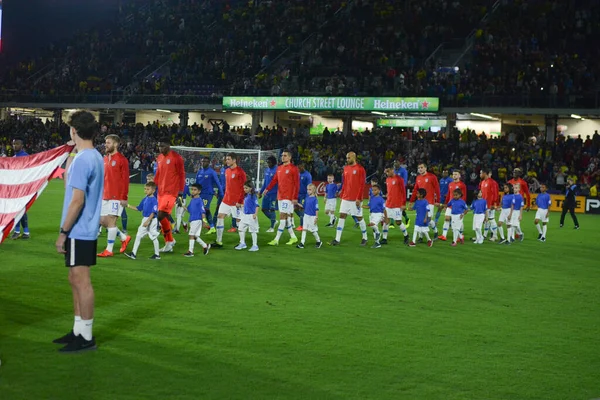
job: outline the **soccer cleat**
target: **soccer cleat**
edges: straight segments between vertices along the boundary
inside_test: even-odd
[[[280,243],[278,241],[274,239],[275,240],[273,240],[269,242],[268,241],[268,245],[272,246],[276,246]]]
[[[298,239],[294,237],[293,237],[285,244],[288,245],[292,245],[298,243]]]
[[[565,225],[562,224],[560,224],[560,228],[561,228]]]
[[[97,348],[94,336],[89,341],[84,338],[80,335],[77,335],[74,340],[70,342],[63,348],[59,349],[59,352],[66,353],[71,353],[92,350],[96,350]]]
[[[298,231],[302,231],[303,229],[303,227],[301,226],[299,226],[294,230]]]
[[[477,238],[473,237],[472,236],[471,240],[474,244],[475,243],[477,242]]]
[[[462,244],[464,244],[464,236],[462,239],[461,237],[458,241]]]
[[[456,241],[455,243],[454,241],[451,245],[452,247],[456,247],[457,245]]]
[[[383,238],[385,239],[381,239],[380,244],[383,245],[387,245],[388,243],[388,242],[387,238]]]
[[[502,240],[497,244],[504,244],[508,242],[506,239],[504,239]]]
[[[159,250],[159,252],[173,252],[173,249],[175,242],[167,242],[164,247]]]
[[[410,247],[416,247],[416,243],[412,241],[407,245]]]
[[[233,249],[238,250],[242,250],[247,248],[247,245],[245,243],[241,243],[239,244]]]
[[[408,245],[410,240],[409,241],[409,236],[407,235],[405,236],[404,237],[404,244],[407,245]]]
[[[209,252],[211,248],[211,245],[209,244],[207,244],[207,246],[203,248],[203,253],[205,256],[208,255]]]
[[[251,252],[255,252],[259,251],[259,247],[258,246],[254,246],[254,245],[247,251]]]
[[[543,237],[539,240],[542,242],[546,242],[546,238],[544,237]]]
[[[375,242],[379,242],[380,237],[381,235],[380,233],[376,233],[375,236]]]
[[[233,228],[231,228],[228,230],[226,231],[230,233],[235,233],[237,232],[237,228],[232,227]]]
[[[427,245],[429,246],[427,247],[432,247],[433,243],[433,242],[432,240],[428,240]],[[464,243],[464,240],[463,241]]]
[[[542,233],[538,234],[538,236],[537,240],[539,240],[544,236],[541,234]]]
[[[269,230],[268,228],[266,232],[268,233],[272,233],[275,232],[274,228],[269,228]]]
[[[154,260],[159,260],[161,259],[160,255],[156,254],[155,254],[150,257],[149,258],[149,259]]]
[[[124,255],[129,258],[135,260],[137,255],[132,252],[125,252]]]
[[[10,238],[10,239],[15,240],[19,238],[20,236],[20,232],[13,232],[13,233]]]
[[[53,340],[52,342],[56,344],[66,344],[70,343],[75,340],[76,337],[73,331],[71,330],[70,332],[63,336],[59,338]]]
[[[216,232],[216,228],[212,227],[207,231],[207,234],[215,234]]]
[[[331,227],[334,225],[331,223],[329,223],[324,226],[326,227]]]
[[[303,243],[300,243],[295,247],[299,249],[304,249],[305,247]]]
[[[215,248],[221,248],[223,247],[223,243],[221,242],[216,242],[216,241],[210,245],[212,246],[210,247]]]
[[[194,257],[194,253],[190,251],[187,252],[182,256],[187,257]]]
[[[494,242],[498,239],[497,238],[492,236],[489,240],[489,241]]]
[[[574,227],[575,230],[579,230],[580,228],[578,225]]]
[[[103,252],[97,254],[97,257],[113,257],[113,252],[111,252],[105,249]]]
[[[362,239],[360,245],[360,246],[364,246],[363,247],[367,245],[368,242],[367,239]]]
[[[447,241],[447,240],[446,236],[442,235],[438,236],[438,239],[441,241]]]
[[[396,229],[395,225],[389,225],[389,229]]]
[[[322,242],[320,241],[318,242],[316,242],[315,247],[316,248],[321,248],[322,246]]]
[[[522,243],[524,239],[524,233],[521,233],[519,238]]]
[[[341,243],[339,242],[338,241],[334,239],[335,240],[333,240],[330,242],[328,243],[332,246],[337,246]]]
[[[371,247],[371,248],[378,249],[376,248],[381,248],[381,244],[380,243],[376,241]]]
[[[126,251],[127,247],[131,240],[131,236],[126,236],[126,239],[122,242],[120,250],[120,253],[124,253]]]

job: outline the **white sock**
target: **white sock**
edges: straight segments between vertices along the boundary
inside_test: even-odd
[[[156,239],[152,239],[152,241],[154,248],[154,254],[157,255],[159,254],[159,243],[158,239],[154,238]]]
[[[374,237],[375,238],[377,234],[381,234],[380,233],[379,229],[377,225],[374,225],[372,226]]]
[[[286,221],[287,220],[283,219],[281,221],[280,219],[279,227],[276,234],[275,240],[278,242],[280,239],[284,231],[286,225]]]
[[[389,228],[389,224],[385,223],[384,222],[382,229],[382,237],[383,239],[387,239],[388,235]]]
[[[547,225],[544,224],[542,228],[542,235],[545,239],[546,236],[547,230]]]
[[[82,325],[82,321],[81,316],[75,316],[74,319],[73,332],[75,336],[81,334]]]
[[[200,244],[203,248],[206,248],[207,246],[207,244],[199,237],[197,237],[196,240],[196,242]]]
[[[316,242],[320,242],[320,240],[321,242],[320,237],[317,231],[313,231],[312,233],[316,240]]]
[[[253,245],[253,247],[258,247],[257,240],[257,233],[255,232],[251,232],[252,241]]]
[[[297,238],[294,231],[294,224],[293,217],[288,217],[288,233],[289,233],[291,238],[296,239],[298,239]]]
[[[89,319],[91,320],[81,320],[81,333],[80,331],[81,336],[88,341],[90,341],[93,337],[92,333],[93,319]]]
[[[336,239],[334,239],[338,242],[340,242],[341,238],[345,223],[345,219],[341,218],[338,221],[336,231]]]
[[[460,235],[459,230],[453,227],[453,242],[455,243],[460,239]]]
[[[132,252],[134,255],[138,253],[137,252],[141,243],[142,236],[141,235],[137,235],[135,239],[134,246]],[[158,241],[156,238],[155,240],[158,242]],[[154,253],[157,254],[158,254],[158,252]]]
[[[224,218],[218,218],[217,221],[217,228],[216,226],[217,231],[217,235],[216,242],[222,242],[223,233],[224,229]]]
[[[182,219],[182,215],[181,215],[178,210],[176,213],[176,226],[175,230],[179,231],[181,225]]]
[[[117,235],[121,241],[122,241],[126,240],[127,236],[128,235],[125,235],[122,231],[117,228]]]
[[[304,246],[304,244],[306,240],[306,235],[307,231],[305,230],[303,230],[301,236],[301,242]]]
[[[450,226],[450,221],[444,221],[443,228],[443,232],[442,234],[444,237],[447,236],[448,231]]]
[[[507,229],[507,236],[509,240],[512,240],[513,238],[513,228],[510,226],[508,226]]]
[[[499,225],[498,227],[497,225],[497,231],[499,234],[502,240],[505,240],[504,227]]]
[[[107,228],[107,245],[106,250],[113,252],[114,243],[116,239],[118,229],[115,227],[110,227],[112,228]]]
[[[413,231],[413,235],[412,242],[415,243],[416,243],[418,234],[417,231],[416,226],[415,229]]]
[[[407,237],[408,233],[406,227],[406,225],[401,221],[399,225],[398,224],[399,228],[405,237],[406,235]],[[437,230],[436,231],[437,233]]]
[[[194,239],[189,239],[189,252],[193,253],[194,249],[195,241]]]
[[[245,229],[244,231],[240,230],[238,230],[239,235],[240,239],[240,244],[245,244]]]
[[[335,214],[331,213],[333,214],[329,214],[330,222],[328,223],[332,224],[333,224],[333,223],[335,219]]]
[[[367,240],[367,230],[366,223],[364,219],[362,219],[361,221],[360,219],[359,225],[362,235],[362,239],[365,240]]]
[[[539,223],[534,225],[536,226],[536,227],[540,235],[541,233],[542,235],[542,228]]]
[[[429,241],[431,240],[428,232],[424,231],[426,232],[423,232],[423,234],[428,242]]]
[[[477,242],[481,242],[483,240],[483,236],[481,230],[481,228],[476,228],[475,230],[476,236],[476,240]]]
[[[498,234],[497,231],[498,226],[496,221],[493,219],[488,223],[490,223],[490,227],[492,232],[492,238],[496,239]]]
[[[439,232],[438,231],[437,227],[434,220],[431,220],[429,223],[429,227],[434,230],[435,233]]]

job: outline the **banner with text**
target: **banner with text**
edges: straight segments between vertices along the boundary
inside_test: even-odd
[[[427,129],[433,127],[446,127],[448,122],[444,119],[437,119],[433,120],[423,119],[377,119],[377,126],[384,127],[418,127],[422,129]]]
[[[281,97],[248,97],[226,96],[223,99],[223,109],[246,110],[297,110],[320,111],[368,111],[391,112],[437,112],[439,108],[439,99],[432,97]]]

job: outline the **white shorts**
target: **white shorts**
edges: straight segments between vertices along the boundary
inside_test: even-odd
[[[362,203],[358,206],[357,206],[355,201],[352,201],[344,200],[342,198],[339,210],[340,215],[341,214],[345,214],[358,217],[362,217],[363,214],[362,209]]]
[[[387,208],[386,206],[385,210],[388,218],[393,220],[396,221],[401,221],[402,219],[402,209],[400,208]]]
[[[187,199],[183,199],[183,201],[182,206],[180,206],[176,205],[176,216],[182,216],[185,211],[185,206],[187,202]]]
[[[424,226],[416,226],[415,224],[414,231],[414,232],[419,233],[429,233],[430,228],[428,226],[422,227]]]
[[[428,204],[428,217],[429,219],[433,219],[433,215],[434,209],[435,208],[433,204]]]
[[[520,226],[520,222],[519,219],[521,215],[521,210],[513,210],[511,219],[510,224],[513,226]]]
[[[202,220],[196,220],[189,222],[189,228],[188,232],[189,236],[191,236],[200,237],[201,231],[203,224]]]
[[[445,217],[451,217],[452,213],[450,212],[452,211],[451,207],[446,207],[445,212]]]
[[[492,220],[495,219],[495,211],[497,210],[493,209],[488,209],[487,212],[488,220]]]
[[[102,203],[101,212],[101,216],[115,216],[120,217],[122,213],[123,209],[119,200],[103,200]]]
[[[505,222],[510,223],[510,221],[508,221],[508,217],[510,213],[511,209],[505,209],[503,208],[500,213],[500,216],[498,222],[502,222],[503,223]]]
[[[384,218],[384,213],[371,213],[369,216],[369,223],[374,225],[375,226],[379,225],[383,220]]]
[[[456,215],[451,215],[451,219],[452,227],[453,231],[455,229],[462,230],[464,226],[463,224],[465,219],[461,218],[462,214],[454,214]]]
[[[151,240],[158,238],[159,234],[157,218],[153,218],[149,225],[146,227],[142,226],[148,219],[150,217],[144,217],[138,229],[137,234],[138,237],[142,238],[148,235]]]
[[[230,216],[235,217],[237,219],[241,218],[240,217],[240,212],[238,208],[234,205],[232,206],[222,202],[219,207],[218,214],[225,214],[225,216]]]
[[[309,232],[317,232],[318,230],[318,226],[316,222],[317,216],[310,216],[305,214],[304,216],[303,225],[303,230],[305,230]]]
[[[331,211],[335,212],[337,204],[337,199],[335,198],[331,198],[333,199],[326,199],[325,210],[326,211]]]
[[[294,210],[294,208],[293,204],[291,200],[278,200],[278,208],[281,214],[282,213],[289,214],[293,214]]]
[[[483,223],[485,218],[485,214],[474,214],[473,219],[473,230],[480,229],[482,229]]]
[[[259,231],[259,227],[258,218],[254,219],[252,214],[245,214],[241,213],[241,216],[240,221],[238,225],[238,230],[242,231],[243,232],[248,231],[251,233],[258,233]]]
[[[547,209],[542,209],[538,208],[536,212],[535,218],[536,220],[540,220],[541,222],[545,223],[549,222],[549,213]]]

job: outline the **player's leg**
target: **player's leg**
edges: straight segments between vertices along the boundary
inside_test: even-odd
[[[149,227],[144,227],[143,224],[145,222],[145,218],[144,218],[141,225],[139,226],[134,243],[134,246],[131,254],[135,257],[137,254],[141,241],[145,236],[149,234]],[[156,233],[156,228],[155,231]]]
[[[562,212],[561,211],[560,222],[560,227],[563,227],[564,225],[564,223],[565,217],[568,211],[568,208],[564,205],[564,201],[563,203]]]
[[[489,226],[489,230],[491,231],[492,235],[491,239],[489,240],[493,241],[497,240],[498,236],[497,228],[497,224],[495,218],[495,210],[491,209],[493,210],[488,210]]]
[[[572,219],[574,223],[575,227],[575,229],[579,229],[579,225],[578,220],[575,213],[575,209],[574,207],[570,207],[569,211]]]
[[[258,238],[259,226],[258,219],[254,220],[251,216],[248,220],[249,221],[248,230],[250,233],[252,241],[252,245],[250,249],[249,250],[250,252],[254,252],[259,250],[258,243]]]
[[[301,231],[303,226],[304,220],[304,206],[305,198],[299,198],[298,202],[298,206],[295,210],[296,215],[298,215],[300,220],[299,225],[297,228],[298,231]]]
[[[389,229],[390,218],[388,217],[388,213],[387,209],[384,209],[383,223],[382,228],[382,236],[381,244],[387,244],[388,235]]]
[[[105,215],[101,217],[101,222],[107,229],[107,245],[105,251],[99,256],[104,257],[112,255],[114,246],[116,239],[118,230],[116,226],[117,217],[114,215]]]
[[[403,215],[404,222],[407,227],[410,225],[410,219],[406,211],[406,209],[405,208],[402,212],[402,217]],[[436,219],[436,223],[437,225],[437,221]]]
[[[428,246],[431,247],[432,245],[432,241],[429,235],[428,229],[423,229],[421,232],[425,238]]]
[[[272,201],[271,197],[267,195],[263,197],[261,206],[263,214],[269,219],[271,223],[271,228],[269,229],[273,229],[276,222],[276,215],[274,210],[272,210]]]
[[[222,205],[222,198],[217,198],[217,202],[214,216],[213,216],[212,220],[209,220],[209,221],[211,228],[214,228],[217,224],[218,215],[218,211],[220,208],[221,203]]]
[[[240,224],[238,224],[238,232],[240,240],[238,246],[235,247],[236,250],[240,250],[244,248],[246,248],[245,237],[246,232],[248,229],[248,225],[244,222],[240,222]]]
[[[368,239],[366,222],[362,216],[362,209],[360,209],[360,213],[357,212],[356,218],[357,216],[359,223],[359,227],[361,231],[361,235],[362,237],[361,241],[361,245],[366,245]]]
[[[409,236],[408,231],[406,226],[403,222],[401,218],[402,218],[402,214],[403,213],[399,212],[398,219],[396,220],[395,221],[398,226],[404,237],[404,243],[407,244],[409,243]]]
[[[92,341],[92,332],[94,305],[94,292],[90,276],[90,266],[74,266],[69,271],[69,280],[76,293],[78,304],[77,306],[81,316],[81,330],[80,335],[87,341]]]
[[[159,254],[160,250],[160,245],[158,240],[159,234],[158,226],[158,222],[157,218],[153,218],[149,225],[146,229],[146,233],[151,241],[152,241],[153,245],[154,252],[152,257],[149,258],[153,259],[161,259]]]
[[[311,224],[309,228],[309,233],[310,231],[313,235],[316,241],[316,247],[320,247],[321,243],[321,239],[319,234],[318,231],[318,224],[316,223],[314,218],[312,218]]]
[[[224,221],[227,216],[231,215],[230,206],[226,205],[226,204],[222,202],[218,210],[216,226],[216,244],[217,246],[222,244],[222,240],[224,229]]]
[[[441,235],[440,240],[445,241],[446,239],[447,234],[449,230],[451,221],[451,209],[448,207],[446,207],[444,219],[442,237]]]
[[[213,220],[214,220],[213,215],[211,211],[211,206],[212,200],[214,196],[209,194],[210,195],[203,195],[201,196],[204,206],[205,210],[206,218],[209,222],[211,229],[214,225]]]
[[[435,217],[435,223],[437,224],[441,215],[441,212],[443,208],[442,206],[438,206],[437,209]]]
[[[346,200],[342,200],[340,206],[339,212],[339,216],[336,229],[336,236],[334,240],[329,243],[332,245],[338,245],[340,242],[342,234],[344,228],[347,215],[351,213],[352,202]]]
[[[125,207],[124,206],[121,215],[121,221],[123,233],[124,234],[128,233],[127,232],[128,222],[128,215]]]
[[[542,231],[542,237],[543,241],[545,241],[547,233],[547,222],[543,222]]]
[[[429,206],[428,216],[429,218],[429,226],[434,232],[434,240],[437,239],[438,235],[438,229],[436,224],[433,218],[433,209],[434,207],[431,203]]]
[[[174,231],[177,235],[179,232],[181,227],[183,216],[185,210],[184,206],[182,206],[176,205],[175,209],[176,213],[176,218],[175,229]]]
[[[30,236],[30,234],[28,224],[28,215],[29,214],[25,213],[24,214],[20,221],[20,224],[23,229],[23,236],[20,238],[24,239],[28,239]]]
[[[534,225],[535,225],[539,235],[538,236],[538,241],[543,236],[542,227],[540,224],[540,220],[538,216],[539,215],[536,215],[536,219],[534,221]]]

